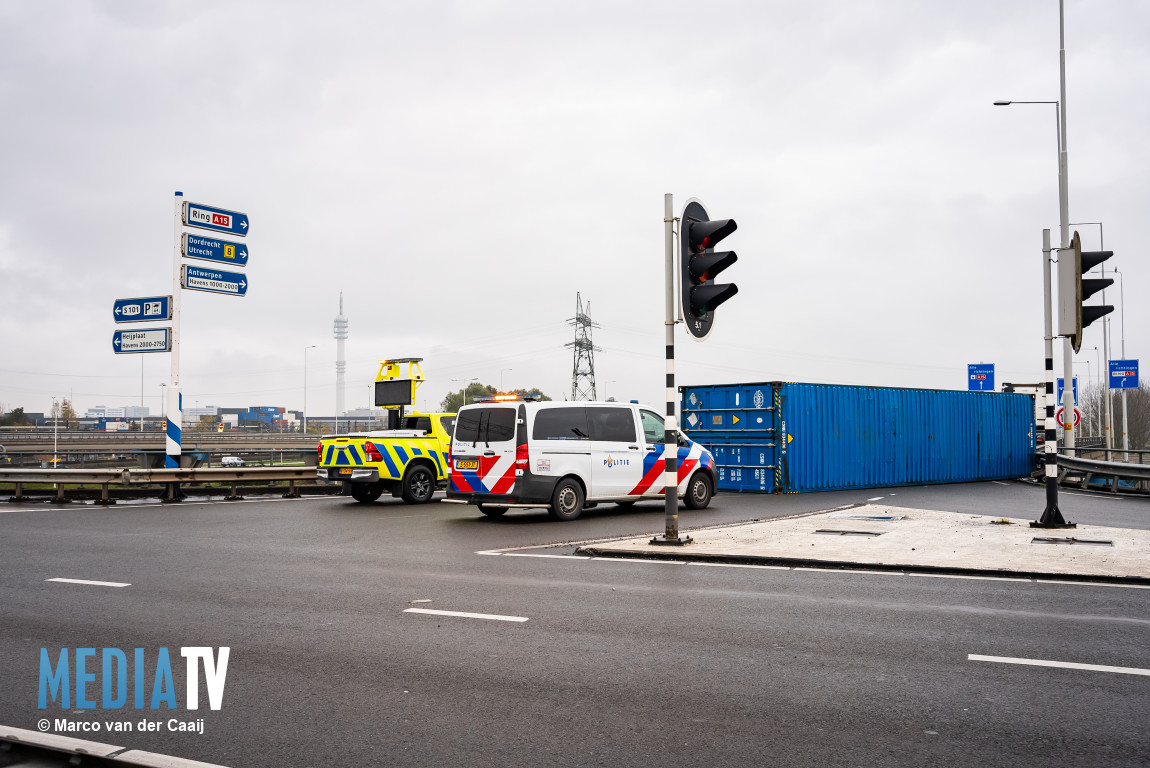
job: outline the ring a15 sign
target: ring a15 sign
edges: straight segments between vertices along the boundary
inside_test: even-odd
[[[1137,389],[1139,385],[1139,377],[1138,360],[1110,360],[1108,369],[1110,389]]]

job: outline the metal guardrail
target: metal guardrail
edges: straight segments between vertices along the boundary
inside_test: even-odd
[[[151,484],[167,484],[167,497],[174,500],[178,483],[230,483],[230,498],[236,498],[236,486],[243,481],[260,482],[288,481],[289,489],[285,497],[300,497],[295,483],[302,481],[315,482],[317,473],[314,467],[294,467],[154,469],[0,469],[0,483],[15,483],[14,495],[8,501],[27,501],[23,486],[27,483],[46,483],[57,484],[57,501],[66,501],[64,489],[66,485],[97,484],[101,486],[101,497],[97,503],[113,504],[109,491],[111,485],[125,486]]]
[[[1118,481],[1122,479],[1138,481],[1150,481],[1150,465],[1121,462],[1113,462],[1066,456],[1060,452],[1057,459],[1060,475],[1064,469],[1084,474],[1083,487],[1088,486],[1092,477],[1097,476],[1111,479],[1110,490],[1116,493],[1118,489]]]

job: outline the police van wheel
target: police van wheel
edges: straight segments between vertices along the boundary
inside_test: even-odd
[[[435,479],[430,471],[425,465],[419,464],[408,469],[403,478],[401,494],[404,501],[409,504],[420,504],[430,502],[435,490]]]
[[[684,502],[687,509],[698,510],[707,508],[713,494],[709,477],[701,472],[696,472],[692,477],[686,491]]]
[[[583,510],[584,495],[581,487],[577,482],[571,479],[564,479],[557,486],[553,494],[548,513],[554,518],[563,521],[569,521],[577,519]]]
[[[351,495],[357,502],[364,503],[370,503],[375,501],[383,494],[383,483],[351,483]]]
[[[498,517],[503,515],[509,510],[505,507],[495,507],[484,504],[477,504],[479,511],[486,516],[491,517]]]

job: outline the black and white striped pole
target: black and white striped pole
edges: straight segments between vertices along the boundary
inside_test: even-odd
[[[676,396],[674,362],[675,292],[674,267],[675,263],[673,198],[671,194],[665,194],[664,204],[665,256],[665,351],[666,361],[664,435],[664,454],[665,531],[663,536],[653,538],[650,543],[656,545],[683,545],[693,541],[689,536],[680,538],[678,530],[677,465],[678,443],[675,409]]]
[[[1075,524],[1066,522],[1058,507],[1058,490],[1057,435],[1055,423],[1055,410],[1051,281],[1051,258],[1050,229],[1043,229],[1044,332],[1045,356],[1045,436],[1044,440],[1045,462],[1046,506],[1040,520],[1031,523],[1031,527],[1042,528],[1074,528]]]
[[[714,277],[737,260],[735,252],[714,252],[714,246],[738,227],[733,219],[712,220],[701,201],[690,197],[686,203],[680,220],[678,253],[674,246],[674,219],[672,195],[666,194],[664,203],[666,295],[665,300],[666,372],[666,400],[664,449],[665,534],[650,541],[656,545],[678,545],[691,542],[690,537],[680,538],[678,532],[678,432],[675,414],[676,394],[674,364],[674,331],[676,319],[675,276],[679,278],[679,306],[684,325],[689,335],[697,341],[704,341],[711,332],[716,308],[739,291],[735,284],[714,284]]]

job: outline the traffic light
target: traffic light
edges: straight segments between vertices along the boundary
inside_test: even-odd
[[[1069,248],[1059,250],[1058,297],[1059,335],[1070,338],[1075,353],[1079,352],[1082,342],[1083,329],[1098,319],[1112,312],[1115,308],[1110,305],[1095,305],[1083,306],[1082,302],[1112,284],[1114,280],[1097,278],[1083,279],[1082,275],[1112,257],[1113,251],[1102,251],[1082,252],[1079,234],[1075,232]]]
[[[733,219],[711,220],[703,204],[695,199],[690,199],[684,208],[680,228],[680,282],[682,315],[688,332],[696,339],[703,340],[709,335],[714,319],[714,309],[739,292],[735,283],[715,284],[714,277],[738,259],[734,251],[714,252],[714,246],[738,227]]]

